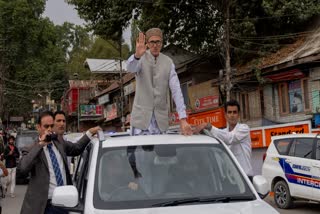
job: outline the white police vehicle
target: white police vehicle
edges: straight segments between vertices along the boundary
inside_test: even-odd
[[[107,137],[99,143],[97,138],[90,143],[81,157],[74,176],[74,186],[67,186],[57,187],[53,194],[52,203],[56,206],[63,207],[70,211],[77,213],[132,213],[136,214],[155,213],[161,214],[180,213],[197,213],[201,214],[212,213],[220,213],[269,214],[278,212],[260,198],[258,192],[262,195],[268,195],[266,180],[261,176],[255,176],[252,184],[228,148],[218,140],[205,135],[186,136],[175,134],[140,136],[130,136],[117,135]]]
[[[292,134],[290,135],[275,136],[271,138],[271,143],[268,148],[262,169],[262,174],[268,181],[270,190],[274,193],[274,200],[277,206],[280,208],[286,209],[292,207],[294,199],[302,199],[320,201],[320,136],[316,134]]]

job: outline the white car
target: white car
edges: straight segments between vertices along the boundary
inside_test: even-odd
[[[208,214],[215,213],[232,214],[236,213],[251,214],[269,214],[278,212],[259,197],[257,191],[262,195],[268,195],[266,180],[261,176],[255,176],[252,184],[228,148],[218,140],[205,135],[184,136],[175,134],[140,136],[125,136],[116,134],[98,142],[98,138],[92,141],[87,147],[82,156],[75,172],[74,182],[75,186],[65,186],[57,187],[53,194],[52,203],[56,206],[63,207],[72,212],[105,214],[112,213],[142,214],[151,213],[165,214],[176,213],[187,213]]]
[[[316,134],[293,134],[289,135],[273,136],[271,142],[268,148],[262,168],[262,175],[268,180],[270,191],[274,192],[274,200],[277,206],[284,209],[290,208],[292,206],[295,199],[302,199],[320,201],[320,136]]]

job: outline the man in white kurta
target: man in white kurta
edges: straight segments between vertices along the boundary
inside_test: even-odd
[[[250,129],[248,125],[239,123],[240,113],[240,106],[238,102],[234,100],[226,102],[225,109],[225,116],[228,123],[227,128],[223,129],[219,129],[213,126],[209,123],[207,124],[205,123],[198,126],[195,130],[197,133],[203,129],[208,129],[216,137],[220,139],[229,146],[230,149],[233,153],[237,159],[243,169],[250,179],[251,181],[253,174],[253,170],[251,162],[251,155],[252,151],[250,133]]]

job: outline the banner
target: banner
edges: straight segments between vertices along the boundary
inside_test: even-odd
[[[252,143],[252,148],[258,148],[267,147],[270,145],[271,141],[271,137],[281,135],[293,134],[310,133],[311,131],[311,122],[309,121],[302,121],[300,122],[283,124],[277,125],[267,126],[252,128],[250,132],[251,139]],[[318,130],[313,131],[316,133],[317,131]]]
[[[251,139],[252,148],[262,148],[263,146],[263,131],[261,130],[253,130],[255,131],[250,131],[250,135]]]
[[[118,117],[117,110],[117,105],[116,103],[112,103],[112,104],[107,105],[106,109],[107,113],[106,121],[109,121],[114,119]]]
[[[217,109],[199,113],[194,114],[190,114],[188,117],[188,123],[194,125],[198,125],[204,123],[210,123],[216,127],[221,128],[227,127],[226,126],[226,120],[224,114],[224,108],[222,107]]]
[[[218,87],[212,87],[212,82],[211,80],[206,82],[192,86],[191,85],[188,89],[188,93],[190,101],[191,108],[198,111],[198,110],[202,110],[217,107],[219,106],[219,91]]]
[[[80,105],[80,116],[102,116],[102,106],[100,105]]]
[[[196,111],[197,110],[201,110],[211,108],[218,107],[219,105],[219,96],[207,96],[205,97],[204,97],[196,99],[195,104]]]

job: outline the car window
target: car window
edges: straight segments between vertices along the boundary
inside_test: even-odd
[[[294,139],[292,138],[285,138],[287,139],[282,139],[276,140],[275,139],[274,144],[280,155],[287,155],[289,151],[291,144]]]
[[[26,147],[30,146],[36,142],[38,137],[38,133],[27,133],[29,134],[25,134],[17,135],[16,142],[16,146],[20,149],[24,147]]]
[[[289,154],[291,156],[303,158],[311,159],[312,157],[313,146],[314,140],[313,138],[295,138],[290,149]]]
[[[320,140],[317,141],[316,154],[316,159],[319,160],[320,160]]]
[[[194,197],[221,197],[253,195],[246,182],[236,166],[222,145],[193,144],[183,145],[152,145],[146,146],[110,148],[103,149],[99,157],[96,173],[94,196],[94,206],[99,209],[117,209],[151,207],[155,204],[169,200],[176,200]]]

